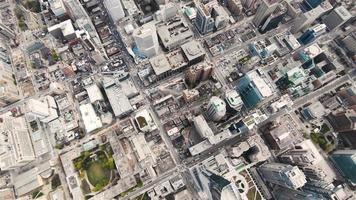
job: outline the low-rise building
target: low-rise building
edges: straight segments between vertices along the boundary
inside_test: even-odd
[[[89,104],[84,104],[79,107],[86,132],[89,133],[93,131],[102,127],[102,123],[100,117],[98,116],[97,115],[91,103],[87,103]]]
[[[165,78],[171,74],[172,73],[172,69],[169,62],[164,54],[160,54],[150,59],[150,63],[152,67],[154,72],[157,77],[158,80]]]
[[[188,39],[193,37],[193,32],[192,32],[187,24],[181,20],[175,20],[169,23],[164,23],[157,25],[157,33],[164,48],[170,51],[171,50],[178,47],[182,44],[186,42]]]
[[[195,64],[203,60],[205,56],[205,51],[201,44],[197,41],[196,40],[192,40],[192,41],[186,43],[180,46],[184,54],[190,65]]]

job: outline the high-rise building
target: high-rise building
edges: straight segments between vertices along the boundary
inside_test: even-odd
[[[27,123],[24,117],[19,117],[15,118],[10,116],[6,116],[1,118],[0,123],[0,130],[1,134],[0,141],[1,139],[0,154],[0,167],[1,171],[12,169],[22,166],[27,164],[35,159],[35,155],[33,147],[31,138],[28,130]]]
[[[186,78],[189,83],[194,85],[200,81],[205,81],[209,79],[212,73],[213,67],[214,66],[210,63],[205,62],[203,63],[191,66],[189,68],[186,72]]]
[[[258,170],[260,173],[262,178],[268,182],[278,185],[286,187],[292,189],[297,189],[303,187],[306,182],[306,178],[303,172],[296,166],[292,166],[287,164],[277,163],[269,163],[262,165]]]
[[[148,23],[134,30],[133,34],[134,40],[140,53],[149,58],[150,58],[158,54],[159,48],[158,37],[156,32],[156,28],[154,24]]]
[[[15,32],[8,27],[4,25],[4,24],[0,22],[0,36],[1,36],[6,39],[15,39],[16,37],[16,36]]]
[[[279,4],[273,13],[266,18],[260,25],[259,30],[262,33],[264,33],[273,29],[277,28],[280,23],[283,19],[286,13],[287,13],[287,9],[283,4]]]
[[[215,174],[209,171],[209,170],[204,169],[200,172],[202,173],[204,177],[206,177],[208,184],[208,189],[210,194],[207,199],[212,200],[241,200],[242,198],[236,185],[236,184],[231,182],[227,180],[223,177]]]
[[[356,119],[355,115],[356,115],[355,111],[350,109],[345,112],[341,112],[336,114],[330,113],[326,118],[332,127],[335,132],[344,132],[351,131],[356,129]]]
[[[300,14],[294,19],[293,24],[291,28],[291,33],[295,34],[296,33],[303,30],[312,24],[316,19],[320,17],[324,14],[329,11],[333,8],[331,4],[327,1],[325,1],[315,8],[311,10]]]
[[[61,18],[65,16],[67,13],[65,6],[62,0],[49,0],[48,2],[50,6],[50,8],[53,13],[57,18]]]
[[[210,99],[207,110],[207,114],[208,118],[214,121],[218,121],[222,119],[225,116],[226,112],[226,105],[224,101],[218,97],[214,96]]]
[[[291,189],[283,187],[276,187],[272,192],[275,199],[280,200],[303,200],[301,199],[308,200],[325,200],[325,199],[322,195],[318,194],[315,194],[311,192],[302,191],[298,190]]]
[[[171,19],[176,16],[177,12],[178,12],[177,7],[174,3],[170,2],[171,3],[168,3],[164,5],[160,6],[161,14],[163,22],[164,21],[169,21],[167,20]]]
[[[279,4],[277,0],[262,0],[253,19],[253,24],[257,27],[259,27],[264,20],[273,13],[278,6]]]
[[[200,33],[205,34],[213,31],[215,26],[215,22],[213,18],[212,19],[211,14],[208,9],[203,6],[205,5],[199,4],[197,7],[197,13],[195,21],[195,25],[199,31]]]
[[[195,21],[195,25],[201,34],[206,34],[215,30],[221,29],[221,28],[225,27],[229,19],[229,16],[222,6],[220,6],[216,0],[212,0],[205,4],[201,3],[197,5],[197,13]]]
[[[323,21],[325,23],[329,30],[332,30],[342,25],[347,21],[352,18],[352,14],[343,6],[339,6],[333,10],[327,15]]]
[[[334,152],[333,152],[331,156],[330,157],[333,162],[338,170],[339,170],[344,177],[354,185],[356,184],[356,150],[338,150]]]
[[[104,0],[104,2],[103,3],[108,12],[108,13],[113,21],[115,22],[119,20],[124,17],[125,17],[125,13],[121,2],[120,0]]]
[[[251,108],[254,107],[265,98],[270,97],[273,93],[270,87],[262,77],[255,71],[251,71],[241,78],[235,87],[235,88],[239,93],[244,103],[247,108]]]
[[[352,32],[346,36],[342,39],[342,42],[347,50],[351,53],[354,54],[356,54],[356,32]]]
[[[237,16],[242,14],[242,2],[239,0],[227,0],[227,7],[232,14]]]
[[[290,164],[298,165],[300,166],[313,165],[313,164],[316,160],[315,154],[314,156],[311,150],[305,149],[293,149],[281,155],[280,158],[281,161]]]
[[[315,8],[320,5],[323,1],[324,0],[303,0],[302,4],[303,8],[307,11],[309,11]]]
[[[298,38],[298,42],[299,42],[304,45],[305,45],[311,42],[318,36],[326,32],[326,25],[324,24],[317,24],[317,25],[312,27],[308,29]]]
[[[241,109],[243,106],[244,105],[242,100],[240,96],[237,92],[236,90],[229,90],[225,92],[225,99],[227,107],[227,110],[232,113],[235,113],[241,111]]]
[[[13,74],[12,67],[9,63],[1,62],[0,69],[0,107],[13,103],[21,98],[16,84],[16,81]]]

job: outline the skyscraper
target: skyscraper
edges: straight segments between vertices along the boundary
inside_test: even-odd
[[[332,9],[332,5],[327,1],[325,1],[320,4],[320,5],[313,9],[304,13],[302,13],[294,19],[293,24],[291,28],[291,33],[295,34],[296,33],[303,30],[309,26],[318,18],[327,12]]]
[[[16,36],[14,31],[10,29],[10,28],[6,26],[2,23],[0,21],[0,34],[3,38],[8,39],[15,39]]]
[[[12,66],[9,64],[2,61],[1,60],[0,71],[0,106],[4,106],[13,103],[21,98],[20,97],[20,96],[12,70]]]
[[[156,28],[154,24],[148,23],[134,30],[133,34],[134,40],[140,53],[149,58],[153,57],[154,56],[158,54],[159,48],[158,37],[156,32]]]
[[[336,150],[330,157],[331,159],[336,166],[337,169],[343,174],[345,178],[353,184],[356,184],[356,150]]]
[[[200,172],[208,179],[209,183],[208,182],[209,187],[209,191],[211,195],[208,199],[211,200],[240,200],[242,199],[238,190],[237,186],[233,183],[227,180],[223,177],[215,174],[205,169]]]
[[[286,13],[287,13],[287,9],[283,4],[279,4],[272,14],[267,17],[260,25],[259,30],[262,33],[264,33],[273,29],[277,28],[280,23],[283,19]]]
[[[325,200],[325,199],[322,195],[318,194],[315,194],[311,192],[302,191],[298,190],[291,189],[283,187],[277,187],[277,188],[272,191],[274,192],[272,192],[275,199],[280,200],[321,200]]]
[[[247,108],[251,108],[254,107],[265,98],[271,96],[273,92],[269,86],[261,76],[255,71],[252,71],[248,73],[242,78],[241,78],[235,87],[236,89],[239,93],[244,103]]]
[[[269,163],[262,165],[258,170],[260,173],[262,178],[271,183],[282,186],[292,189],[297,189],[303,186],[306,182],[306,178],[303,172],[296,166],[292,166],[287,164],[277,163]]]
[[[225,116],[226,112],[226,105],[224,101],[218,97],[214,96],[210,99],[207,110],[207,114],[208,118],[209,118],[214,121],[218,121],[222,119]]]
[[[115,22],[124,17],[125,17],[125,13],[122,5],[120,0],[104,0],[104,2],[103,3],[108,12],[108,13],[113,21]]]
[[[205,34],[213,31],[215,26],[215,22],[213,18],[212,19],[211,14],[208,9],[201,4],[200,3],[197,7],[197,13],[195,21],[195,24],[200,33]]]
[[[259,6],[255,15],[253,19],[253,24],[257,27],[259,27],[264,20],[275,11],[275,10],[279,4],[277,0],[263,0]]]
[[[352,14],[343,6],[339,6],[332,11],[325,17],[324,22],[330,31],[340,26],[350,19],[352,16]]]
[[[201,34],[206,34],[216,29],[220,29],[226,26],[227,23],[229,19],[229,15],[222,6],[220,6],[216,0],[212,0],[204,4],[200,2],[197,6],[197,13],[195,21],[195,25]]]

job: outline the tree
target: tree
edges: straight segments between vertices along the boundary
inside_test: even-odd
[[[79,161],[74,162],[74,166],[77,171],[84,169],[83,168],[82,163],[79,159]]]
[[[41,12],[41,6],[38,0],[27,0],[26,2],[25,0],[24,7],[32,12],[39,13]]]
[[[111,157],[107,159],[105,163],[105,167],[112,169],[116,168],[115,167],[114,159]]]
[[[56,189],[57,187],[61,185],[61,183],[60,178],[58,174],[55,174],[51,180],[51,184],[52,190]]]

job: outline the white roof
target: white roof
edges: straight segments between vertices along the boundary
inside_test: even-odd
[[[50,27],[48,27],[48,31],[50,32],[57,29],[61,29],[63,36],[65,36],[70,35],[75,33],[75,32],[74,28],[70,19],[67,20],[62,22],[58,24],[54,25]]]
[[[207,140],[205,140],[189,148],[189,152],[190,152],[192,156],[194,156],[210,148],[211,146],[212,148],[212,144]]]
[[[264,79],[260,77],[256,71],[251,71],[253,72],[248,73],[248,75],[251,80],[255,85],[256,87],[264,98],[269,97],[273,94],[273,92],[269,86],[267,84]]]
[[[344,21],[345,21],[351,18],[352,16],[352,15],[344,6],[340,6],[336,8],[335,7],[334,12]]]
[[[136,152],[136,154],[138,161],[141,161],[145,159],[150,156],[151,156],[151,151],[145,139],[144,134],[140,134],[132,137],[130,139],[133,145]]]
[[[126,16],[125,15],[125,14],[120,0],[104,0],[104,5],[107,10],[113,21],[116,21]]]
[[[33,113],[34,114],[39,115],[43,117],[46,117],[50,115],[50,113],[49,109],[48,104],[45,103],[35,99],[29,99],[27,103],[27,105],[28,111]]]
[[[214,136],[214,134],[210,127],[209,126],[205,119],[201,114],[193,119],[194,125],[196,129],[203,138],[209,138]]]
[[[99,117],[97,115],[91,103],[82,105],[79,107],[84,125],[87,133],[89,133],[97,129],[102,127],[102,123]]]
[[[156,75],[159,75],[164,73],[172,69],[171,68],[169,61],[168,63],[168,60],[164,54],[160,54],[150,59],[150,63]]]
[[[103,100],[103,96],[99,88],[96,84],[93,84],[85,88],[87,92],[91,103],[95,103],[94,102]]]

